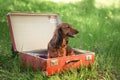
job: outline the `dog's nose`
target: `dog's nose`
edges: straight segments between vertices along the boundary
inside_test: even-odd
[[[77,31],[76,29],[76,34],[79,33],[78,29]]]

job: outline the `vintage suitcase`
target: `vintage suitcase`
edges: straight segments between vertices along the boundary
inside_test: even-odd
[[[94,63],[94,59],[95,53],[93,52],[83,50],[75,49],[73,50],[77,53],[76,54],[75,56],[70,56],[55,58],[47,58],[47,46],[50,39],[52,38],[54,30],[57,24],[61,23],[60,19],[58,14],[47,14],[29,13],[8,13],[8,22],[10,27],[10,31],[12,40],[13,48],[16,53],[17,51],[20,58],[20,59],[25,67],[31,66],[33,70],[40,70],[48,76],[53,75],[53,74],[62,72],[72,68],[78,68],[81,66],[90,66],[90,64]]]

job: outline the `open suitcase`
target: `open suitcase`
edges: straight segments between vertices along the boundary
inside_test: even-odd
[[[43,71],[44,74],[48,76],[58,73],[68,70],[72,68],[80,68],[80,66],[89,66],[94,63],[94,59],[95,53],[93,52],[83,50],[75,49],[73,50],[77,53],[76,54],[75,56],[70,56],[54,58],[47,58],[47,47],[48,43],[52,37],[53,35],[54,30],[57,24],[61,23],[60,19],[58,14],[48,14],[30,13],[9,13],[8,16],[8,22],[10,27],[10,31],[11,35],[13,48],[16,53],[17,51],[20,58],[20,59],[25,67],[31,66],[33,70],[39,70]]]

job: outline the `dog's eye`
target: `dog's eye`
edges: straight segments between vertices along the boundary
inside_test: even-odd
[[[67,28],[70,28],[68,25]]]

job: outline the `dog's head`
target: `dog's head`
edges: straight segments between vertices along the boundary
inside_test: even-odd
[[[70,37],[74,37],[78,32],[76,29],[72,28],[72,26],[70,24],[66,23],[63,23],[59,24],[56,28],[55,33],[54,31],[54,35],[51,42],[53,47],[54,47],[58,48],[61,44],[62,46],[63,38],[67,37],[65,38]],[[68,41],[64,42],[67,43],[67,42]]]
[[[59,33],[61,30],[61,32],[64,36],[71,37],[75,37],[75,35],[79,32],[77,30],[73,28],[70,24],[66,23],[62,23],[58,25]]]

